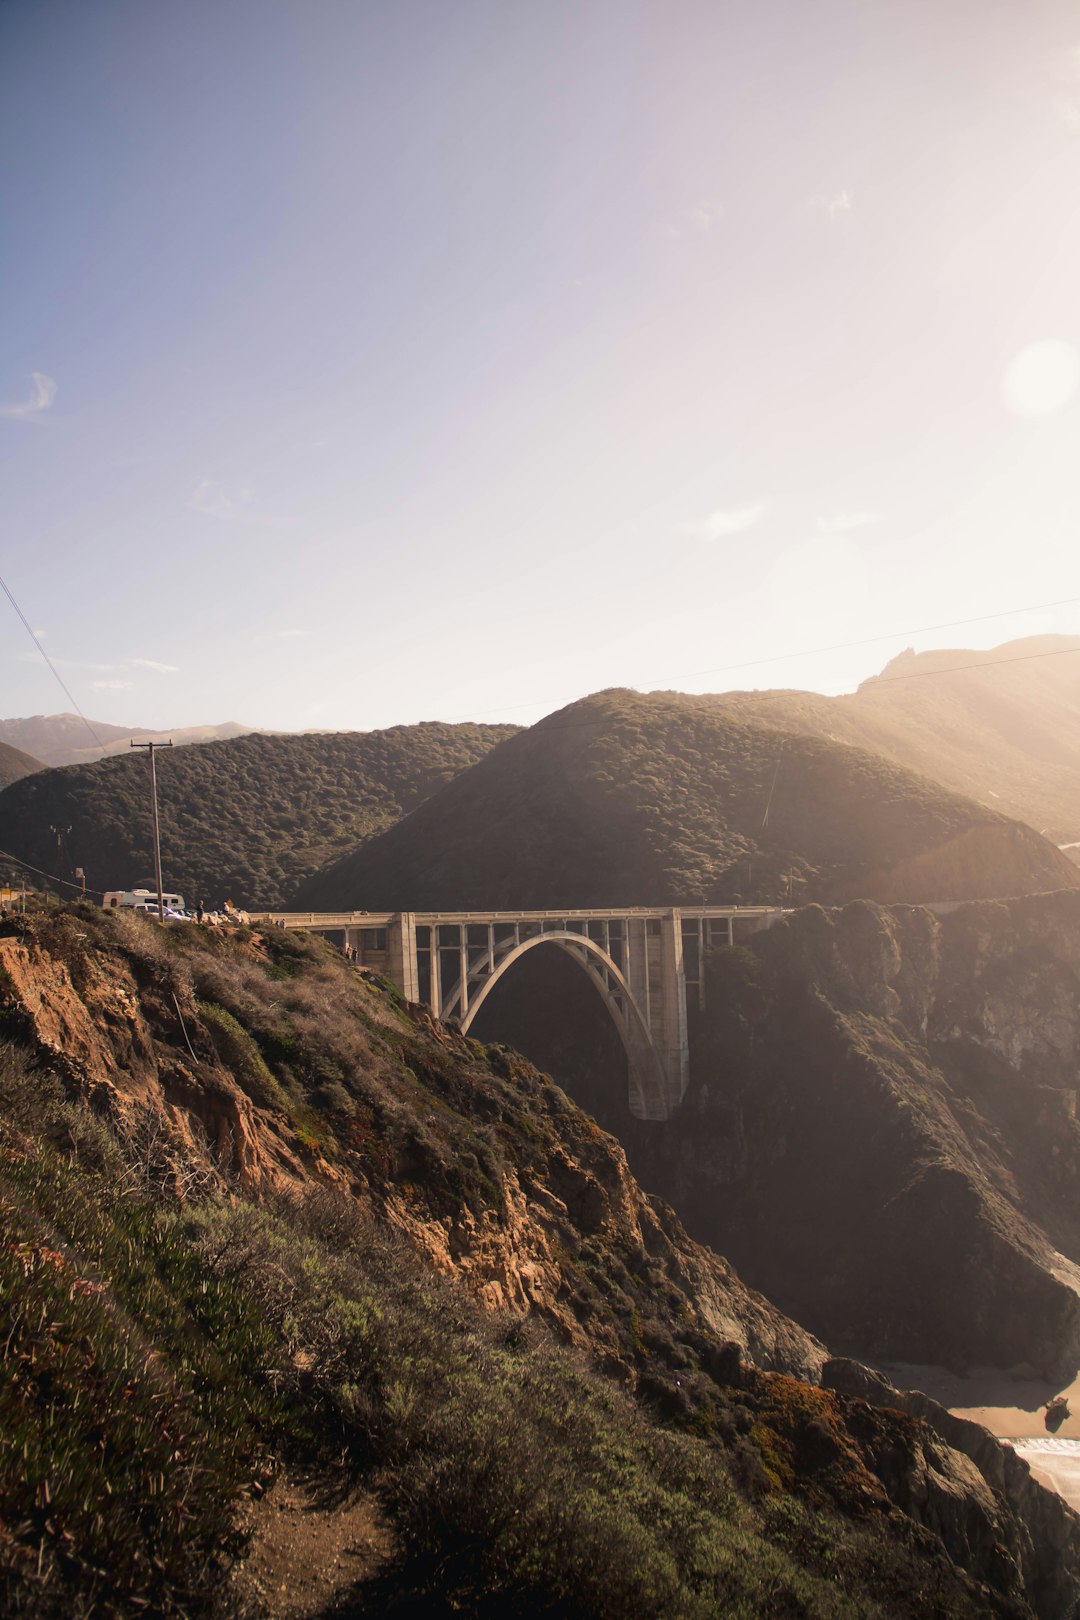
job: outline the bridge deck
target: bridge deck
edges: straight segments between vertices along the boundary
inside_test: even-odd
[[[777,906],[671,906],[665,907],[598,907],[540,910],[479,910],[457,911],[418,910],[411,913],[416,922],[424,924],[503,923],[574,920],[611,920],[670,917],[675,909],[685,919],[757,918],[784,915],[789,908]],[[329,912],[263,911],[248,913],[252,920],[284,924],[288,927],[327,930],[363,927],[371,928],[386,927],[403,913],[355,911]]]

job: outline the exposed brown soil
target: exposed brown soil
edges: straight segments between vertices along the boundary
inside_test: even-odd
[[[253,1502],[249,1511],[250,1549],[234,1576],[239,1595],[270,1620],[304,1620],[321,1614],[338,1598],[361,1582],[373,1579],[393,1554],[393,1534],[376,1500],[366,1493],[352,1493],[343,1500],[331,1482],[319,1479],[282,1476],[262,1499]]]

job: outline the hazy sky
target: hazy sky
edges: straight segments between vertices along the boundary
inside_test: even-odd
[[[175,725],[232,718],[263,726],[373,727],[422,718],[533,718],[598,687],[850,686],[905,645],[983,645],[1047,629],[1080,630],[1080,603],[1030,614],[1015,610],[1080,594],[1080,7],[1044,0],[135,0],[4,0],[0,7],[1,571],[86,713],[119,723]],[[3,599],[3,715],[56,711],[68,705]],[[987,623],[738,669],[749,661],[984,615]]]

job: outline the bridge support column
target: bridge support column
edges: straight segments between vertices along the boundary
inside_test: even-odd
[[[442,949],[440,941],[440,925],[433,923],[429,928],[430,946],[430,992],[429,1003],[430,1009],[437,1018],[441,1018],[443,1005],[442,972]]]
[[[390,977],[401,989],[407,1001],[419,1000],[419,981],[416,944],[415,913],[402,912],[391,919],[387,932],[387,941]]]
[[[637,917],[626,920],[626,960],[624,969],[631,992],[646,1022],[650,1023],[649,948],[650,943],[646,918]]]
[[[650,1014],[654,1041],[658,1049],[665,1076],[669,1111],[681,1104],[689,1079],[689,1046],[681,911],[677,908],[661,918],[661,1006]]]

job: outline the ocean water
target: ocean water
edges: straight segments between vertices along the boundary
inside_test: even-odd
[[[1080,1440],[1047,1435],[1043,1437],[1007,1440],[1016,1452],[1027,1461],[1034,1475],[1042,1482],[1058,1492],[1075,1509],[1080,1510]]]

